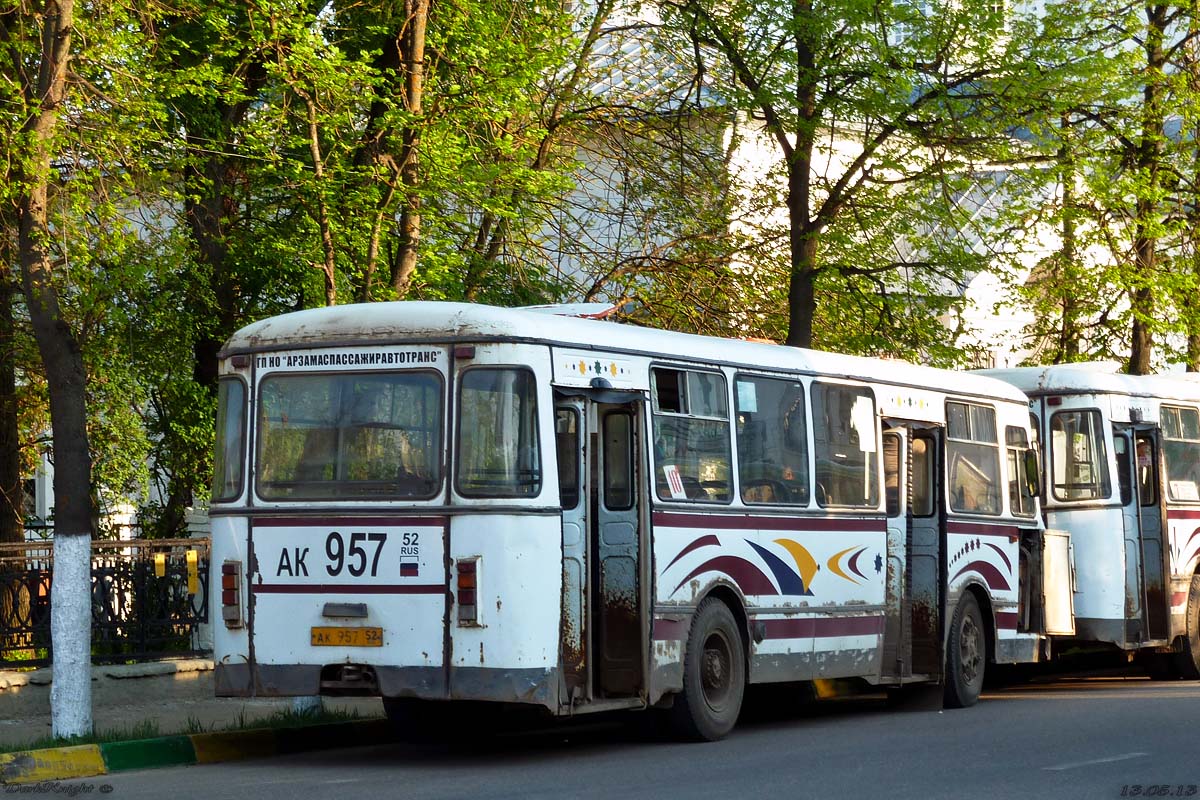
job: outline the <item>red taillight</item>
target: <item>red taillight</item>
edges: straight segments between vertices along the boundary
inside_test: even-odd
[[[226,560],[221,566],[221,588],[222,616],[227,628],[239,628],[243,626],[242,610],[240,599],[241,577],[242,566],[240,561],[232,560]]]
[[[459,559],[456,564],[456,592],[458,611],[457,616],[459,625],[474,625],[478,623],[477,602],[477,572],[478,558]]]

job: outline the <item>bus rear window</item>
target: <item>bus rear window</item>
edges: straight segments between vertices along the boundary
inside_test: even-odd
[[[542,479],[535,378],[528,370],[509,368],[476,368],[463,372],[459,398],[459,441],[457,465],[457,489],[464,497],[535,497],[541,492]]]
[[[236,499],[242,492],[246,406],[244,384],[238,379],[223,379],[219,381],[218,398],[216,450],[215,454],[212,499],[218,501]]]
[[[1099,411],[1060,411],[1051,416],[1050,439],[1053,491],[1055,499],[1067,501],[1094,500],[1110,497],[1111,491],[1103,428]]]
[[[270,500],[387,498],[396,499],[429,499],[438,493],[441,483],[442,380],[432,372],[399,373],[355,373],[270,376],[260,386],[257,476],[258,495]]]

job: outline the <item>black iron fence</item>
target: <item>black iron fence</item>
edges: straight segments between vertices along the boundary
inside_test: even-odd
[[[205,651],[198,628],[208,622],[208,574],[210,539],[141,540],[143,539],[92,541],[92,655],[94,663],[112,663],[175,656],[197,655]],[[48,541],[0,545],[0,667],[43,666],[51,662],[50,604],[53,573],[53,545]]]

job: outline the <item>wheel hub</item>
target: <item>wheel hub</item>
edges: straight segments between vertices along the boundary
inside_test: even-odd
[[[962,622],[960,640],[960,650],[962,669],[962,677],[968,683],[973,682],[979,673],[979,669],[982,659],[981,632],[974,619],[969,615],[965,615]]]

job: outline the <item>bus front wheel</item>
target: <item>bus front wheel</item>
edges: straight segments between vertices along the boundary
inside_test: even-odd
[[[700,605],[693,619],[685,653],[683,690],[675,699],[671,712],[673,728],[682,736],[689,739],[713,741],[723,738],[731,731],[738,719],[745,691],[746,673],[746,656],[737,624],[730,609],[718,598],[709,598]]]
[[[1200,575],[1194,575],[1191,580],[1186,613],[1186,632],[1183,637],[1184,645],[1182,652],[1175,654],[1176,665],[1179,676],[1186,680],[1200,680]]]
[[[944,704],[945,708],[963,708],[972,706],[978,701],[983,685],[987,653],[986,636],[978,603],[973,593],[965,591],[960,599],[953,618],[947,648]]]

